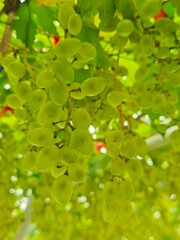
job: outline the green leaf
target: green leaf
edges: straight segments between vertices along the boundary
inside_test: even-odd
[[[17,11],[17,15],[19,18],[19,19],[14,21],[12,25],[13,29],[15,29],[17,34],[17,38],[19,38],[28,48],[32,49],[33,41],[34,41],[36,32],[37,26],[34,22],[32,18],[32,12],[31,5],[30,5],[26,2],[22,4],[21,3],[19,10]]]
[[[53,15],[54,14],[51,8],[44,6],[40,6],[34,5],[33,8],[34,12],[37,14],[39,25],[45,30],[49,33],[51,34],[58,35],[57,30],[56,32],[56,28],[53,23],[54,18]]]

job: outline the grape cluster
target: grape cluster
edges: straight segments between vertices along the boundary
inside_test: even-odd
[[[23,157],[21,161],[22,167],[27,170],[50,173],[54,180],[52,186],[54,198],[61,204],[65,204],[73,198],[74,187],[84,182],[90,174],[87,167],[91,162],[90,158],[95,155],[94,146],[99,141],[103,142],[103,147],[98,149],[99,153],[107,156],[108,162],[103,171],[95,174],[102,176],[107,172],[107,176],[102,199],[102,211],[104,220],[108,222],[122,222],[128,219],[133,211],[131,201],[134,195],[134,183],[141,179],[144,173],[143,165],[148,155],[148,149],[146,138],[150,132],[158,131],[158,125],[161,117],[172,117],[171,121],[177,120],[179,99],[180,73],[178,60],[179,50],[174,48],[174,43],[178,38],[175,33],[178,25],[170,18],[151,19],[160,11],[162,6],[161,1],[152,0],[143,2],[136,12],[137,16],[127,16],[125,11],[121,11],[122,5],[117,8],[120,12],[118,21],[113,21],[109,28],[114,30],[113,34],[104,33],[101,28],[108,29],[100,23],[98,31],[94,25],[93,31],[97,32],[99,39],[107,38],[108,42],[104,41],[102,45],[95,42],[96,34],[93,40],[86,36],[86,30],[89,26],[79,10],[68,2],[61,3],[58,12],[58,20],[64,36],[48,53],[44,54],[43,68],[30,71],[25,61],[11,54],[5,56],[2,63],[14,92],[6,97],[6,104],[14,109],[14,114],[22,131],[25,132],[27,151],[23,151]],[[178,150],[180,135],[179,129],[171,135],[170,140],[173,150]],[[97,56],[102,53],[103,61]],[[152,129],[149,125],[148,121],[152,123]],[[143,135],[144,127],[147,134]],[[103,46],[108,51],[102,51]]]

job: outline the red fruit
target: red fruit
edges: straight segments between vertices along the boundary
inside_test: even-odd
[[[59,42],[60,38],[59,36],[54,35],[52,36],[54,41],[53,46],[54,46]]]
[[[8,111],[12,113],[13,115],[13,109],[11,107],[7,106],[6,106],[1,110],[0,114],[0,118],[1,117],[5,116]]]
[[[154,18],[155,20],[159,20],[157,19],[162,18],[166,16],[166,13],[163,9],[162,11],[155,15]]]
[[[101,148],[106,148],[106,144],[103,142],[98,142],[96,143],[95,144],[95,149],[99,152],[101,152]]]

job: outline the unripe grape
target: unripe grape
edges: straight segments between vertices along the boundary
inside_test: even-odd
[[[12,108],[16,108],[14,109],[22,107],[24,103],[16,94],[11,94],[6,97],[6,101],[7,105],[11,107]]]
[[[109,144],[113,142],[119,144],[121,143],[124,137],[124,135],[123,131],[119,130],[111,130],[113,131],[109,131],[106,133],[105,140],[107,144]]]
[[[47,98],[46,92],[44,90],[40,89],[36,89],[32,94],[31,97],[28,102],[29,106],[31,110],[32,111],[36,111],[46,102]]]
[[[21,81],[23,82],[19,82],[15,87],[15,92],[20,99],[25,100],[29,100],[31,97],[33,92],[31,86],[28,81]]]
[[[54,80],[54,76],[52,71],[50,70],[45,70],[41,72],[40,72],[37,77],[36,80],[36,85],[41,88],[49,88],[52,84]]]
[[[83,182],[85,179],[85,170],[83,166],[77,163],[75,163],[68,166],[68,174],[71,178],[73,181],[78,182]]]
[[[140,160],[132,159],[130,159],[127,163],[127,171],[128,173],[132,179],[133,180],[139,180],[141,177],[143,173],[143,172]]]
[[[123,199],[127,201],[131,200],[134,194],[134,186],[132,181],[126,180],[121,182],[119,187],[120,189],[120,193]]]
[[[58,177],[64,174],[67,170],[67,166],[63,164],[62,165],[62,161],[60,164],[60,160],[56,160],[54,164],[52,165],[51,169],[51,173],[53,177]]]
[[[146,34],[142,36],[140,42],[140,47],[143,52],[148,55],[151,55],[154,51],[155,45],[154,41],[150,35]]]
[[[79,50],[81,45],[81,41],[79,39],[75,38],[67,38],[63,40],[62,40],[55,46],[54,50],[55,54],[59,57],[66,57],[64,58],[72,57],[77,54]]]
[[[87,96],[95,96],[102,92],[106,86],[106,80],[104,78],[100,77],[92,77],[87,79],[82,83],[81,88],[83,93]]]
[[[82,26],[82,21],[79,15],[75,13],[71,15],[68,20],[68,27],[67,27],[70,34],[73,35],[77,35],[81,32]]]
[[[69,165],[70,164],[76,163],[78,160],[78,158],[76,150],[69,146],[64,146],[60,149],[59,154],[59,156],[63,164]]]
[[[79,109],[75,109],[72,115],[72,121],[73,125],[75,128],[84,129],[88,129],[91,122],[91,118],[89,113],[84,109],[82,108],[77,108]]]
[[[154,17],[157,13],[161,11],[161,1],[159,0],[147,0],[149,1],[145,1],[144,4],[143,3],[140,9],[140,16],[143,18],[149,18]]]
[[[78,100],[80,100],[84,98],[85,96],[81,89],[81,84],[80,84],[76,82],[72,82],[70,86],[70,93],[72,98]]]
[[[22,108],[19,108],[15,109],[14,114],[16,118],[22,120],[26,120],[28,116],[28,112],[27,112],[26,108],[20,107]]]
[[[72,147],[78,151],[80,153],[84,155],[90,155],[93,151],[93,143],[91,135],[88,131],[80,129],[77,129],[72,132],[71,137],[70,143]]]
[[[38,146],[43,146],[51,144],[54,142],[54,135],[52,130],[46,127],[40,127],[33,129],[28,132],[26,138],[27,136],[27,140],[33,145]]]
[[[59,8],[58,15],[58,19],[60,23],[61,26],[65,29],[67,29],[68,25],[68,21],[71,15],[75,13],[75,12],[72,6],[69,2],[65,2],[61,4]]]
[[[167,18],[160,18],[156,21],[154,25],[155,25],[155,30],[159,31],[162,35],[166,37],[169,37],[173,34],[171,33],[176,31],[176,26],[172,19],[165,17]]]
[[[144,80],[148,76],[149,72],[149,68],[147,66],[143,65],[141,65],[136,71],[135,76],[135,80],[138,82],[140,82]]]
[[[170,141],[172,145],[175,149],[179,149],[180,137],[180,130],[179,129],[171,133],[170,138],[169,136],[170,140]]]
[[[22,63],[17,61],[15,61],[11,62],[8,66],[7,71],[8,75],[15,77],[18,79],[20,79],[25,75],[26,71],[25,67]]]
[[[59,105],[63,105],[65,104],[67,100],[69,95],[68,88],[65,82],[61,81],[57,81],[53,83],[50,89],[50,94],[51,98],[55,103]]]
[[[37,158],[36,162],[36,166],[38,169],[39,170],[45,170],[49,168],[56,160],[57,162],[57,160],[59,156],[59,150],[57,146],[55,145],[50,145],[52,144],[45,146],[40,150],[40,151]]]
[[[37,116],[37,120],[40,125],[46,125],[51,124],[51,123],[60,121],[60,117],[62,112],[62,108],[52,101],[49,101],[45,103],[40,109]]]
[[[109,104],[115,107],[116,107],[122,103],[124,96],[122,93],[116,90],[111,92],[110,92],[107,97],[107,100]]]
[[[73,68],[69,62],[64,58],[60,57],[62,58],[59,58],[54,61],[53,61],[52,65],[53,71],[56,77],[60,80],[67,82],[72,82],[74,78],[74,72]]]
[[[87,42],[84,42],[82,43],[77,56],[78,60],[83,62],[87,62],[94,59],[96,56],[96,48],[91,43]]]
[[[128,19],[124,19],[120,21],[117,25],[117,32],[121,37],[125,37],[129,36],[132,32],[134,28],[134,26],[132,22],[133,21],[131,21]]]
[[[73,183],[70,177],[66,175],[60,175],[55,181],[53,185],[53,193],[56,199],[59,203],[64,204],[70,201],[73,191]]]
[[[119,157],[115,157],[117,158],[113,158],[112,161],[111,169],[110,169],[112,173],[112,174],[122,176],[124,173],[126,169],[126,162],[122,159]]]
[[[28,151],[30,152],[26,152],[22,159],[22,166],[24,169],[31,170],[35,168],[35,164],[38,154],[37,152],[33,151]]]

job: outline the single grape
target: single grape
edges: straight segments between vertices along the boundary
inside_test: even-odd
[[[38,154],[36,151],[28,151],[30,152],[26,152],[22,159],[22,168],[29,170],[31,170],[35,168],[35,164]]]
[[[22,63],[17,61],[14,61],[12,62],[8,65],[7,70],[8,75],[9,75],[18,79],[20,79],[25,75],[26,71],[25,67]]]
[[[109,94],[108,92],[107,99],[108,103],[113,106],[116,107],[122,103],[124,96],[124,94],[116,90],[113,91],[112,90]]]
[[[60,149],[59,154],[60,158],[63,164],[69,165],[70,164],[76,163],[78,160],[78,158],[76,150],[69,146],[64,146]]]
[[[83,182],[85,179],[85,170],[83,166],[77,163],[74,163],[68,166],[68,174],[71,178],[73,181],[78,182]]]
[[[132,181],[128,180],[125,180],[121,182],[119,186],[120,194],[120,195],[124,200],[129,201],[131,200],[134,194],[134,186]]]
[[[53,164],[51,168],[51,173],[53,177],[58,177],[64,174],[67,170],[67,166],[63,164],[60,160],[59,158],[58,160],[56,160]]]
[[[27,136],[27,140],[33,145],[38,146],[43,146],[51,144],[54,142],[54,135],[53,131],[49,128],[45,127],[39,127],[34,129],[33,129],[28,132],[26,138]]]
[[[62,58],[59,58],[54,61],[53,61],[52,65],[53,71],[56,77],[60,80],[64,81],[68,83],[73,81],[74,77],[74,72],[73,68],[69,62],[64,58],[60,57]]]
[[[96,56],[96,48],[91,43],[87,42],[83,42],[80,47],[77,57],[80,62],[87,62],[94,59]]]
[[[28,104],[30,108],[30,110],[34,112],[35,111],[39,110],[41,106],[45,103],[47,99],[47,95],[45,91],[41,89],[36,89],[32,94],[30,100],[29,98]]]
[[[153,54],[155,46],[154,40],[153,39],[151,35],[146,34],[142,36],[140,40],[140,47],[144,54],[145,53],[146,55],[150,55]]]
[[[25,100],[25,101],[30,99],[32,95],[33,91],[29,82],[27,81],[21,81],[23,82],[19,82],[16,86],[15,84],[15,92],[20,99]]]
[[[124,135],[123,131],[119,130],[112,130],[107,132],[106,131],[105,141],[107,144],[114,143],[120,144],[122,141],[124,137]]]
[[[163,36],[164,37],[170,37],[172,34],[172,32],[175,32],[177,28],[175,24],[172,19],[166,17],[164,18],[160,18],[156,21],[154,25],[155,25],[155,30],[160,32]]]
[[[63,105],[67,102],[69,94],[68,89],[68,88],[65,82],[61,81],[57,81],[53,83],[50,89],[50,94],[51,98],[55,103],[59,105]]]
[[[27,109],[22,107],[20,108],[15,109],[14,114],[17,119],[23,120],[27,120],[28,114],[27,110],[25,110]]]
[[[81,44],[81,41],[79,39],[75,38],[67,38],[63,40],[62,40],[55,46],[54,50],[55,54],[59,57],[63,57],[67,58],[75,56],[78,52],[80,48]]]
[[[11,94],[6,97],[6,101],[7,105],[11,107],[12,108],[16,108],[14,109],[22,107],[24,103],[16,94]]]
[[[82,26],[82,21],[79,15],[75,13],[71,15],[68,20],[68,27],[67,27],[70,34],[73,35],[77,35],[81,32]]]
[[[135,78],[136,82],[140,82],[144,80],[148,77],[149,72],[149,68],[145,65],[141,65],[136,71],[135,74]]]
[[[120,21],[117,25],[117,33],[122,37],[128,37],[132,32],[134,28],[134,26],[132,22],[133,21],[131,21],[128,19],[124,19]]]
[[[55,145],[50,145],[52,144],[45,146],[40,150],[40,151],[37,158],[36,162],[36,166],[38,170],[42,171],[47,169],[51,167],[54,162],[59,158],[59,148]]]
[[[58,19],[60,23],[61,26],[65,29],[67,29],[68,25],[68,21],[71,15],[75,13],[75,12],[72,5],[68,2],[63,2],[59,7],[58,15]]]
[[[77,129],[73,131],[71,135],[71,139],[70,143],[72,147],[78,151],[80,153],[84,155],[90,155],[93,151],[93,143],[91,135],[88,131],[80,129]]]
[[[126,169],[126,163],[121,157],[117,157],[112,159],[111,172],[112,174],[122,176],[124,173]]]
[[[53,193],[55,197],[55,198],[59,203],[64,204],[70,201],[73,191],[73,183],[70,177],[66,175],[60,175],[55,181],[53,185]]]
[[[104,78],[100,77],[92,77],[87,79],[82,83],[81,88],[83,93],[87,96],[92,97],[90,96],[95,96],[102,92],[105,89],[106,85],[106,80]]]
[[[141,18],[151,18],[155,16],[155,15],[161,11],[161,1],[159,0],[147,0],[149,1],[144,1],[144,2],[141,6],[139,13],[140,13]]]
[[[118,156],[120,151],[119,146],[119,144],[115,142],[110,142],[112,143],[108,143],[107,146],[107,154],[111,157],[117,157]]]
[[[142,176],[143,172],[140,160],[134,159],[130,159],[127,163],[127,171],[129,175],[132,179],[133,180],[139,180]]]
[[[54,80],[54,75],[52,71],[50,70],[45,70],[41,72],[40,72],[37,77],[36,80],[36,85],[40,88],[49,88],[52,84]]]
[[[72,118],[72,122],[74,127],[80,129],[88,129],[90,125],[91,121],[91,118],[89,113],[83,108],[77,108],[73,111]]]
[[[61,106],[58,105],[52,101],[49,101],[45,103],[40,109],[37,115],[37,120],[40,125],[46,125],[51,124],[51,123],[60,121],[60,117],[62,112],[62,110]]]
[[[81,84],[80,84],[76,82],[72,82],[70,86],[70,93],[72,98],[78,100],[80,100],[84,98],[85,96],[81,89]]]
[[[178,129],[179,130],[175,130],[175,131],[171,133],[170,137],[169,137],[171,145],[176,149],[179,149],[180,137],[180,130]]]

